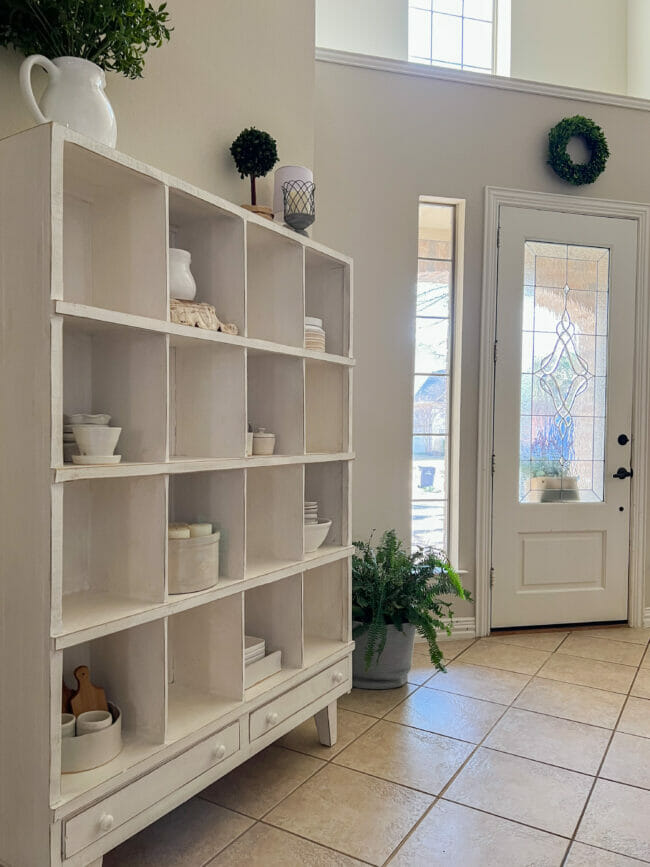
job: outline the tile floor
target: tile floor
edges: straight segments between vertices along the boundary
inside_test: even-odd
[[[435,674],[422,645],[416,645],[409,685],[393,691],[354,691],[339,701],[339,741],[333,749],[320,746],[312,719],[105,857],[104,867],[229,867],[234,864],[267,867],[343,867],[364,864],[410,867],[493,865],[497,867],[630,867],[650,861],[650,631],[615,628],[531,633],[444,643],[448,674]]]

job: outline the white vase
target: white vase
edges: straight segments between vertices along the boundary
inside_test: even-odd
[[[170,297],[175,299],[192,301],[195,298],[197,289],[195,281],[190,269],[191,259],[191,255],[189,251],[177,248],[169,248],[169,275]]]
[[[41,55],[31,55],[24,60],[20,69],[20,86],[27,105],[35,119],[40,123],[55,121],[111,147],[115,147],[117,138],[117,127],[114,112],[105,92],[106,81],[104,71],[91,61],[74,57],[61,57],[51,60]],[[48,83],[39,105],[35,99],[31,83],[31,71],[34,65],[41,66],[48,74]]]

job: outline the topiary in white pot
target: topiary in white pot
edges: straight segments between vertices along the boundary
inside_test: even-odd
[[[457,574],[444,554],[431,549],[420,549],[408,554],[393,529],[384,533],[378,546],[373,547],[371,536],[368,542],[354,542],[356,552],[353,556],[352,610],[354,619],[353,636],[356,642],[353,658],[353,686],[372,690],[401,687],[407,681],[416,631],[427,640],[432,665],[444,672],[443,657],[437,642],[437,631],[443,630],[450,634],[453,615],[452,603],[440,597],[452,596],[471,601],[471,594],[464,589]]]

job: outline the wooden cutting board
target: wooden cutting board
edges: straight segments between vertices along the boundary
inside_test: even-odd
[[[74,674],[78,684],[78,688],[72,698],[70,703],[75,716],[88,711],[101,710],[108,711],[108,707],[104,690],[100,687],[96,686],[91,682],[89,668],[86,666],[80,666],[75,669]]]
[[[61,713],[71,713],[71,709],[70,702],[74,694],[74,691],[68,687],[64,679],[62,682],[62,706]]]

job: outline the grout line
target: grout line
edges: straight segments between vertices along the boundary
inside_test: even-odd
[[[210,867],[210,865],[215,863],[217,858],[221,856],[227,849],[243,837],[249,831],[256,827],[259,822],[254,820],[252,824],[246,828],[228,843],[212,855],[210,857],[208,861],[202,863],[202,867]],[[243,815],[245,814],[237,813],[237,815]],[[250,819],[252,817],[245,817]]]
[[[344,851],[302,835],[294,831],[262,821],[260,821],[265,827],[288,834],[299,839],[307,842],[348,858],[357,860],[364,864],[368,864],[371,867],[377,867],[374,863],[369,861],[356,855],[351,855]]]

